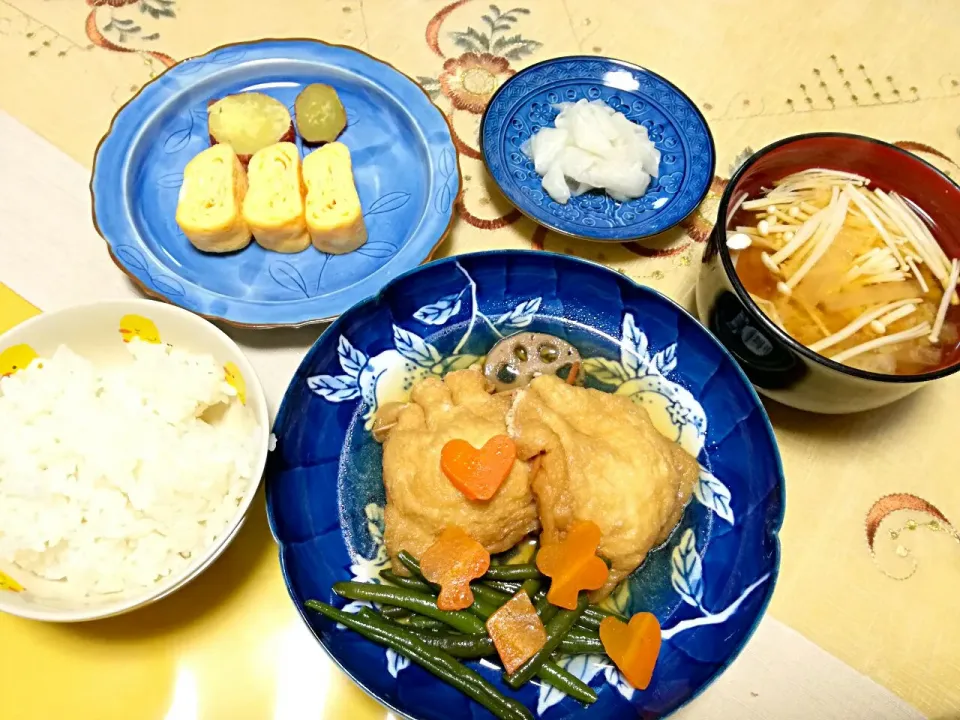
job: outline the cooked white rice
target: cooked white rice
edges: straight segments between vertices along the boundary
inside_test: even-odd
[[[0,381],[0,558],[48,580],[65,581],[70,594],[95,595],[146,588],[183,569],[222,535],[250,485],[257,453],[256,422],[250,410],[242,405],[213,357],[134,340],[128,346],[134,362],[103,369],[61,346],[51,358],[34,361],[30,367]]]

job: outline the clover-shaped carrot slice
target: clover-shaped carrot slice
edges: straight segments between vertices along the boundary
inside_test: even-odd
[[[420,560],[421,571],[425,579],[441,586],[437,604],[438,609],[454,611],[469,608],[475,601],[470,586],[471,580],[482,577],[490,567],[490,555],[483,546],[459,527],[451,526],[446,528],[424,554]]]
[[[465,440],[455,439],[446,443],[441,451],[441,469],[453,485],[469,499],[486,501],[491,499],[508,476],[516,459],[517,452],[515,442],[506,435],[498,435],[489,439],[481,449],[476,449]]]
[[[607,654],[617,667],[630,685],[639,690],[645,690],[650,684],[661,646],[661,628],[656,617],[650,613],[638,613],[633,616],[627,624],[614,617],[607,617],[601,622],[599,630],[600,639]]]
[[[486,627],[507,673],[511,674],[541,649],[547,642],[546,630],[526,592],[520,591],[490,616],[486,623]]]
[[[605,562],[595,554],[601,539],[601,529],[592,521],[581,521],[574,524],[562,541],[542,546],[536,560],[538,569],[545,575],[551,578],[551,585],[547,597],[551,604],[569,610],[576,609],[579,592],[585,590],[596,590],[603,586],[609,576],[609,570]]]

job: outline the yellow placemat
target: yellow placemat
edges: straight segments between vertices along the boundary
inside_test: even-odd
[[[39,310],[4,285],[0,282],[0,335],[20,323],[39,313]]]
[[[88,167],[95,146],[117,106],[168,64],[226,42],[266,36],[313,36],[362,47],[417,77],[450,117],[457,135],[466,186],[454,231],[440,251],[444,254],[497,247],[542,248],[597,259],[689,303],[703,242],[712,224],[715,203],[735,160],[746,151],[788,134],[827,129],[859,132],[902,144],[957,178],[960,174],[960,71],[954,35],[960,23],[960,5],[954,0],[779,0],[689,0],[657,4],[626,3],[621,0],[520,0],[517,7],[476,0],[276,0],[268,4],[249,0],[0,0],[0,67],[18,70],[0,72],[0,106]],[[951,429],[960,395],[960,380],[944,381],[891,408],[855,417],[822,419],[771,407],[788,474],[788,513],[783,535],[784,563],[772,613],[846,662],[870,675],[933,717],[960,717],[960,628],[950,603],[960,586],[960,549],[949,521],[960,517],[960,486],[956,485]],[[582,52],[613,55],[645,65],[677,82],[705,112],[718,145],[718,167],[711,197],[682,227],[646,244],[592,245],[555,237],[519,217],[493,188],[478,158],[476,133],[482,108],[495,87],[518,68],[550,56]],[[65,630],[35,630],[38,653]],[[145,647],[132,642],[130,659],[148,657]],[[266,569],[263,593],[278,592]],[[1,620],[3,638],[14,621]]]

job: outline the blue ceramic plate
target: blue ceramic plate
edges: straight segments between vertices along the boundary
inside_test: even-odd
[[[375,292],[393,278],[427,260],[449,228],[460,183],[459,165],[446,119],[414,82],[389,66],[357,50],[309,40],[266,40],[225,46],[176,65],[149,84],[117,114],[96,155],[91,185],[94,220],[116,263],[149,295],[164,299],[205,316],[247,326],[301,325],[333,317]],[[291,108],[300,89],[313,82],[329,83],[338,91],[348,115],[348,127],[340,138],[352,151],[355,175],[370,239],[356,252],[335,257],[310,248],[292,256],[265,251],[254,243],[241,252],[225,256],[200,253],[188,241],[175,223],[175,211],[185,163],[209,145],[206,120],[208,100],[251,89],[272,95]]]
[[[651,236],[669,229],[687,217],[703,201],[712,180],[715,166],[715,148],[706,120],[691,100],[669,81],[646,69],[617,60],[588,56],[574,56],[545,61],[524,69],[504,83],[490,101],[481,125],[481,147],[488,170],[506,197],[526,216],[561,234],[594,240],[619,242]],[[553,125],[557,112],[555,104],[583,100],[602,100],[632,121],[646,127],[651,140],[661,152],[660,175],[641,198],[627,203],[617,202],[601,191],[591,191],[560,206],[546,194],[532,162],[520,148],[539,129]]]
[[[663,650],[650,688],[635,692],[615,670],[595,657],[567,657],[560,664],[598,690],[599,701],[587,709],[548,686],[531,684],[515,694],[538,719],[651,718],[665,716],[694,697],[732,661],[755,628],[772,593],[779,565],[778,538],[784,506],[782,469],[771,427],[757,396],[731,356],[693,318],[667,298],[601,266],[549,253],[500,251],[437,261],[398,278],[377,295],[347,311],[320,337],[299,368],[285,396],[274,428],[278,441],[267,470],[268,513],[291,598],[328,653],[363,688],[397,712],[419,720],[490,717],[486,711],[407,660],[303,609],[305,599],[345,604],[330,591],[335,582],[352,579],[375,582],[388,561],[382,539],[384,498],[380,448],[369,432],[372,415],[383,403],[404,399],[413,381],[473,364],[501,337],[521,330],[552,333],[571,341],[582,352],[588,385],[629,396],[646,407],[660,430],[698,457],[702,468],[696,493],[675,533],[612,597],[614,607],[624,613],[655,611],[663,627]],[[496,665],[474,663],[476,669],[503,688]]]

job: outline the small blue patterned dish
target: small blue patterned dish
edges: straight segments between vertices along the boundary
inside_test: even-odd
[[[106,241],[113,261],[146,293],[211,318],[247,327],[295,326],[330,319],[381,288],[387,281],[427,260],[450,228],[460,184],[459,164],[447,120],[418,85],[397,70],[359,50],[308,40],[265,40],[224,46],[176,65],[148,84],[118,112],[97,151],[91,184],[94,223]],[[175,211],[185,163],[207,146],[207,101],[251,89],[274,96],[291,109],[301,88],[318,81],[335,87],[348,114],[348,125],[340,140],[350,147],[369,240],[354,253],[334,256],[310,248],[293,256],[266,251],[254,243],[242,251],[228,255],[209,255],[194,249],[175,222]],[[302,155],[309,151],[296,139]]]
[[[388,561],[383,541],[385,492],[382,480],[382,450],[369,433],[375,410],[386,403],[405,399],[416,380],[472,365],[501,337],[520,331],[553,333],[575,345],[585,359],[582,366],[589,386],[629,396],[646,407],[658,428],[699,459],[701,470],[694,497],[672,537],[612,596],[612,606],[624,613],[654,611],[663,627],[663,648],[651,685],[645,692],[632,689],[609,663],[596,656],[564,657],[559,664],[598,691],[598,701],[587,709],[548,685],[529,684],[516,693],[505,689],[498,666],[484,660],[471,666],[543,720],[659,718],[671,713],[699,693],[728,666],[755,629],[773,591],[779,565],[778,533],[784,510],[783,477],[777,447],[764,409],[736,362],[688,313],[661,295],[599,265],[548,253],[497,251],[437,261],[405,274],[345,313],[316,341],[289,386],[273,430],[278,438],[266,475],[268,513],[290,596],[327,652],[361,687],[402,716],[422,720],[491,717],[488,712],[403,657],[304,609],[305,600],[318,599],[356,613],[361,603],[345,603],[331,591],[338,580],[377,582]]]
[[[693,102],[674,85],[651,71],[622,61],[592,56],[569,56],[545,61],[526,68],[506,81],[493,96],[484,114],[480,130],[482,150],[487,169],[506,197],[523,213],[540,224],[561,234],[592,240],[619,242],[652,236],[675,226],[695,210],[707,193],[715,170],[715,147],[706,120]],[[558,113],[555,104],[582,100],[602,100],[632,121],[647,128],[651,140],[661,153],[660,173],[642,197],[628,203],[617,202],[601,191],[591,191],[561,206],[546,194],[532,162],[521,149],[524,143],[541,128],[552,126]]]

